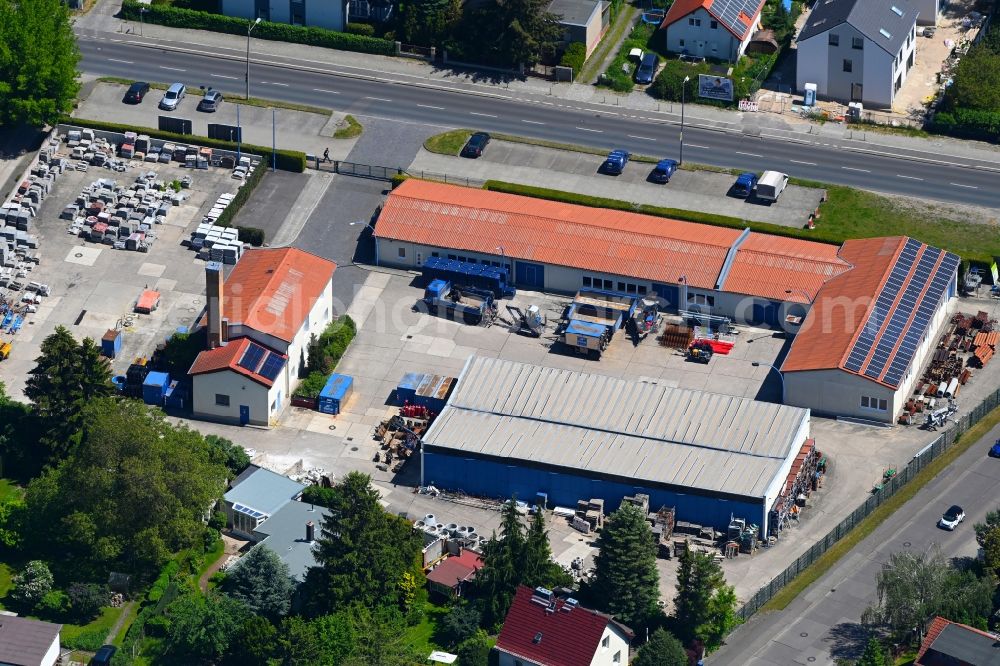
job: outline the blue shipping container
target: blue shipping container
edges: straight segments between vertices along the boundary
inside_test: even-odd
[[[336,374],[332,374],[329,378],[319,396],[317,402],[317,410],[323,413],[335,415],[339,414],[351,393],[353,386],[353,378],[346,375]]]
[[[143,400],[146,404],[155,405],[162,405],[166,389],[170,383],[170,378],[169,374],[161,372],[149,372],[143,383],[142,390]]]
[[[101,345],[101,354],[106,357],[113,359],[120,353],[122,344],[122,336],[121,331],[114,329],[109,329],[102,338]]]
[[[396,399],[399,404],[411,404],[420,405],[435,413],[440,413],[444,407],[455,383],[455,378],[423,373],[406,373],[398,385],[396,391]]]
[[[488,265],[447,259],[439,257],[429,257],[423,264],[423,277],[429,280],[439,279],[453,282],[455,285],[488,290],[493,292],[495,298],[513,298],[517,292],[509,282],[508,271],[504,268],[500,268]]]

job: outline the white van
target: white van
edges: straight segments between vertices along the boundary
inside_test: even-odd
[[[776,202],[788,183],[788,175],[781,172],[773,171],[765,171],[758,180],[755,193],[757,198],[762,200]]]

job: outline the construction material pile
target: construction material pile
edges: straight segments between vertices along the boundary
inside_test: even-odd
[[[118,159],[117,154],[117,147],[106,138],[95,136],[94,130],[86,129],[68,131],[66,137],[66,145],[69,150],[70,159],[77,160],[75,167],[78,171],[85,172],[92,166],[103,167],[118,172],[125,172],[128,167],[128,159]]]
[[[165,181],[158,179],[157,171],[147,171],[138,175],[131,185],[119,185],[116,180],[108,178],[97,179],[81,191],[74,201],[64,208],[61,217],[72,222],[66,231],[92,242],[111,246],[116,249],[143,252],[148,252],[156,238],[153,227],[166,221],[172,207],[183,202],[185,195],[170,187]]]
[[[681,349],[685,350],[689,348],[694,339],[694,330],[683,324],[668,323],[664,327],[663,333],[657,339],[661,346],[673,349]]]
[[[374,434],[374,438],[381,443],[382,454],[376,453],[374,459],[377,468],[386,472],[392,465],[392,471],[397,472],[401,470],[404,463],[415,451],[419,450],[422,436],[430,426],[432,415],[424,408],[414,405],[407,408],[407,415],[396,415],[378,425]]]
[[[184,241],[186,245],[197,252],[197,258],[207,261],[215,261],[231,265],[236,264],[244,252],[244,244],[239,241],[237,228],[231,227],[223,227],[207,222],[203,222],[191,233],[190,240]]]

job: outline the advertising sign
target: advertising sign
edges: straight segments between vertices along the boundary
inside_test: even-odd
[[[730,102],[734,100],[733,81],[728,78],[701,74],[699,77],[699,96],[706,98]]]

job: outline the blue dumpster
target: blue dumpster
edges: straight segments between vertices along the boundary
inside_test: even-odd
[[[165,392],[170,383],[170,378],[168,373],[160,372],[149,372],[144,381],[142,387],[142,394],[144,403],[152,405],[163,406]]]
[[[353,387],[353,378],[346,375],[336,374],[332,374],[327,381],[317,400],[317,409],[319,412],[333,415],[339,414],[350,395]]]

